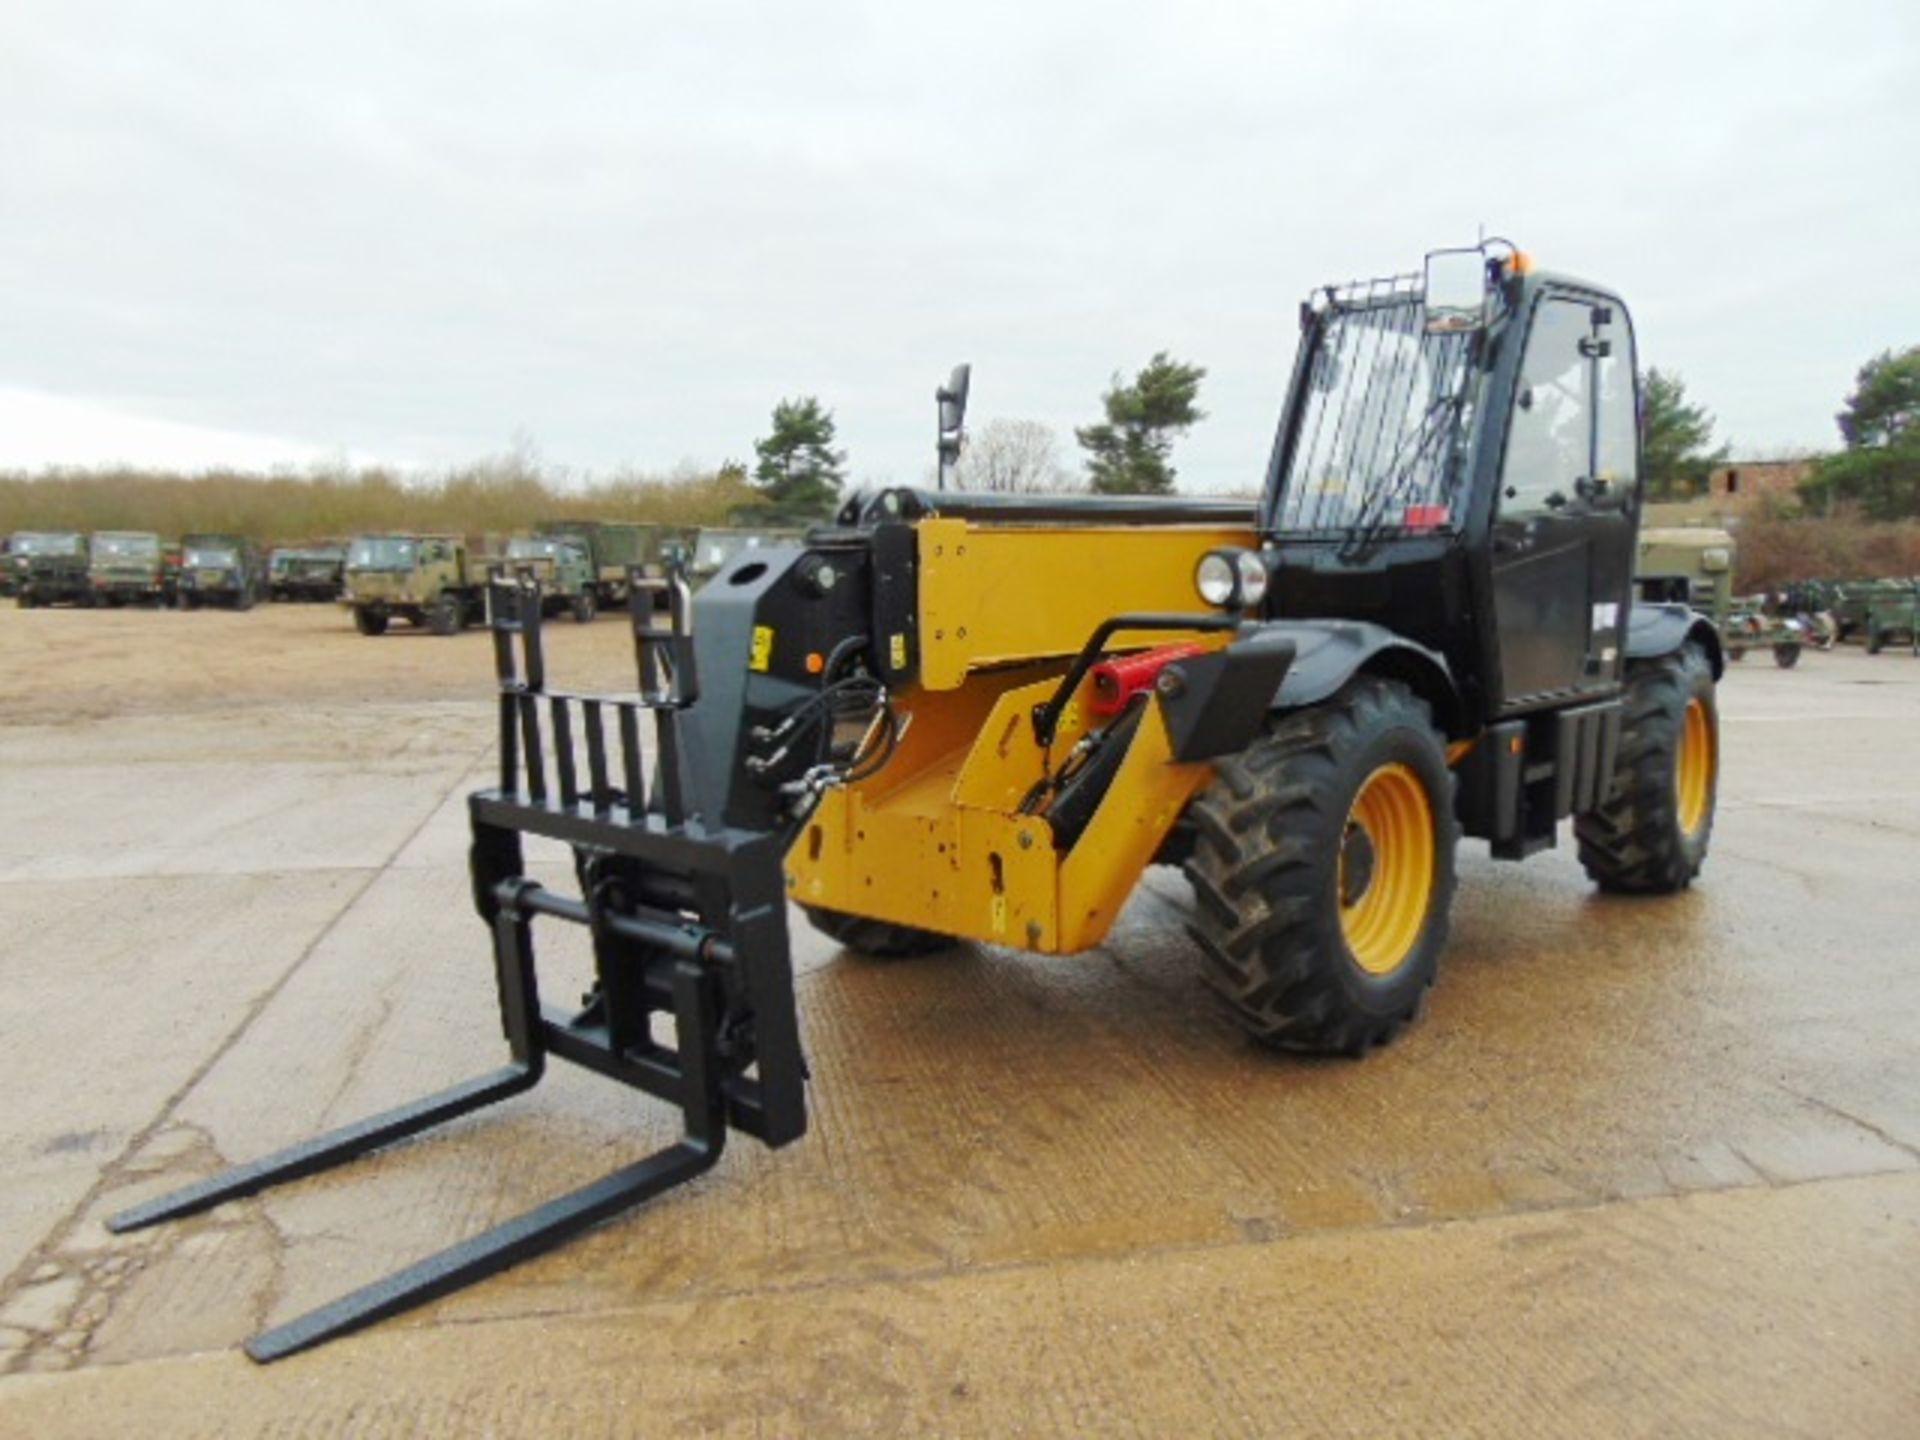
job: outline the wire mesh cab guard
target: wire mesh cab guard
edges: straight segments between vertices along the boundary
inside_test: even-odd
[[[680,1142],[247,1341],[247,1354],[264,1363],[304,1350],[502,1271],[713,1167],[733,1127],[776,1147],[798,1138],[806,1128],[804,1081],[786,930],[781,835],[712,826],[687,809],[686,748],[679,715],[698,698],[684,581],[645,579],[635,570],[629,591],[640,688],[633,694],[586,696],[546,688],[540,586],[527,574],[490,580],[488,609],[498,677],[500,766],[497,787],[471,794],[473,899],[490,932],[508,1063],[479,1077],[232,1169],[111,1217],[108,1228],[119,1233],[194,1213],[325,1169],[535,1086],[552,1056],[678,1105],[685,1120]],[[596,981],[582,1009],[569,1013],[539,1000],[532,930],[536,916],[582,925],[591,932]],[[572,846],[581,896],[557,894],[526,876],[521,843],[530,834]],[[642,755],[642,713],[654,719],[654,754]],[[656,603],[663,589],[668,600],[664,622]]]

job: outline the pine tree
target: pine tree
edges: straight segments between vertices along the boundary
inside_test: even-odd
[[[1714,419],[1704,407],[1687,402],[1685,385],[1678,375],[1655,368],[1649,368],[1643,379],[1644,431],[1642,450],[1645,494],[1654,501],[1681,500],[1704,492],[1709,471],[1727,457],[1727,447],[1710,448]]]
[[[1822,460],[1800,492],[1811,508],[1831,511],[1836,503],[1856,506],[1871,520],[1897,520],[1920,516],[1920,345],[1897,352],[1882,352],[1858,371],[1855,389],[1836,418],[1847,448]]]
[[[812,520],[830,515],[838,504],[844,479],[845,452],[834,450],[835,428],[833,417],[814,396],[782,401],[773,409],[770,435],[754,443],[757,460],[753,478],[764,499],[770,523]]]
[[[1126,385],[1117,374],[1103,398],[1106,421],[1076,430],[1076,439],[1088,453],[1087,467],[1092,490],[1108,494],[1166,494],[1174,488],[1175,471],[1170,461],[1173,439],[1206,416],[1196,403],[1199,386],[1206,372],[1203,367],[1179,363],[1162,350]]]

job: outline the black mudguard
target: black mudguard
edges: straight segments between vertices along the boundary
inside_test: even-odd
[[[1715,680],[1722,678],[1726,665],[1719,635],[1712,623],[1685,605],[1636,603],[1630,606],[1624,652],[1628,659],[1647,659],[1675,653],[1690,641],[1698,641],[1707,653]]]
[[[1290,638],[1295,657],[1275,696],[1272,709],[1295,709],[1324,701],[1349,683],[1363,669],[1403,681],[1431,706],[1436,723],[1449,735],[1464,734],[1469,724],[1465,706],[1442,655],[1372,622],[1308,619],[1275,621],[1261,628]]]

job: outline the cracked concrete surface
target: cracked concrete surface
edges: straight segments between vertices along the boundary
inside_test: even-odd
[[[1740,667],[1723,688],[1726,776],[1712,862],[1694,892],[1655,903],[1595,897],[1566,848],[1513,868],[1466,846],[1452,945],[1427,1015],[1400,1043],[1360,1064],[1273,1059],[1241,1045],[1192,984],[1179,876],[1154,871],[1103,952],[1060,962],[971,947],[910,964],[865,965],[796,930],[814,1130],[780,1154],[741,1141],[705,1180],[493,1281],[313,1354],[260,1370],[236,1350],[246,1336],[656,1147],[673,1133],[658,1105],[564,1068],[530,1095],[352,1167],[174,1225],[114,1238],[100,1220],[130,1202],[487,1067],[500,1056],[485,939],[466,894],[464,790],[483,779],[491,736],[483,639],[359,638],[319,607],[241,617],[0,611],[0,906],[8,956],[0,1019],[11,1084],[0,1132],[0,1433],[568,1433],[1899,1434],[1920,1424],[1920,992],[1910,888],[1920,826],[1920,665],[1903,656],[1808,655],[1796,672]],[[624,627],[553,628],[555,677],[589,687],[630,684]],[[580,937],[542,932],[549,993],[577,990],[587,969]]]

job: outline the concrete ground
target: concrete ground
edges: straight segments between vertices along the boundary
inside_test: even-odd
[[[1424,1022],[1364,1063],[1291,1061],[1251,1050],[1203,1002],[1181,934],[1185,884],[1155,870],[1104,951],[1059,962],[970,947],[914,963],[865,964],[797,927],[800,1006],[813,1070],[811,1135],[778,1154],[743,1140],[704,1181],[490,1282],[326,1348],[260,1369],[236,1348],[251,1333],[629,1160],[671,1137],[660,1106],[565,1067],[533,1094],[346,1170],[165,1228],[111,1238],[103,1215],[216,1168],[483,1069],[501,1055],[484,933],[468,907],[462,801],[490,760],[490,661],[482,636],[359,638],[324,606],[235,615],[0,611],[0,1046],[8,1082],[0,1120],[0,1435],[739,1434],[1876,1435],[1920,1432],[1920,661],[1812,653],[1791,673],[1751,659],[1723,687],[1725,771],[1712,861],[1693,892],[1648,903],[1598,898],[1566,847],[1515,868],[1466,846],[1452,945]],[[552,627],[555,674],[583,687],[631,684],[624,626]],[[586,957],[555,946],[565,994]]]

